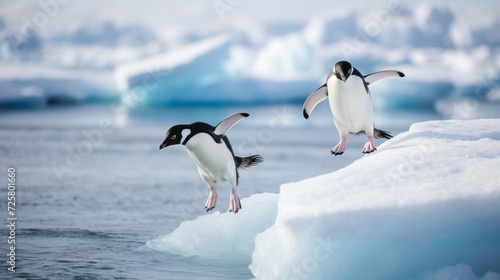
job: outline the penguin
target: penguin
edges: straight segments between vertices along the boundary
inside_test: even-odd
[[[244,169],[258,164],[263,162],[263,157],[257,154],[247,157],[241,157],[235,156],[228,138],[225,134],[237,123],[250,115],[246,113],[236,113],[224,119],[215,127],[209,124],[202,122],[197,122],[190,124],[182,124],[171,127],[166,133],[166,137],[159,147],[160,150],[170,146],[179,144],[184,145],[189,155],[196,164],[201,178],[207,183],[210,192],[205,204],[205,207],[207,212],[215,208],[217,201],[217,182],[226,181],[231,185],[230,190],[230,200],[229,211],[236,213],[242,208],[237,192],[237,187],[239,179],[238,169]]]
[[[373,142],[373,137],[390,139],[392,136],[389,131],[380,130],[374,127],[372,102],[370,92],[368,86],[379,80],[390,77],[405,77],[404,73],[394,70],[388,70],[376,72],[368,75],[363,75],[347,61],[338,61],[327,77],[325,83],[309,95],[304,104],[302,109],[304,118],[308,119],[315,106],[328,97],[330,107],[333,117],[334,123],[340,135],[340,142],[330,150],[332,155],[342,155],[345,151],[348,133],[357,135],[366,134],[367,139],[361,153],[368,154],[374,152],[376,148]]]

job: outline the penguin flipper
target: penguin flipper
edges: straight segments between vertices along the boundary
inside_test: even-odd
[[[326,83],[325,84],[321,86],[310,94],[309,96],[306,100],[304,104],[302,109],[304,118],[307,119],[309,118],[310,114],[317,105],[318,104],[322,101],[327,98],[328,94],[327,86]]]
[[[386,71],[381,71],[372,73],[365,76],[364,77],[365,81],[367,84],[368,85],[372,84],[378,80],[390,77],[405,77],[405,74],[399,71],[393,70],[384,70]]]
[[[223,136],[237,123],[243,119],[249,116],[249,114],[247,113],[237,113],[227,117],[218,124],[215,128],[214,133],[217,135]]]

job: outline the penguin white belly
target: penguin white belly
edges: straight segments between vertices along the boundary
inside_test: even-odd
[[[327,84],[328,90],[328,98],[334,121],[337,128],[340,132],[345,134],[350,133],[357,133],[363,131],[369,136],[373,135],[373,112],[371,99],[369,94],[367,94],[364,84],[361,78],[357,76],[351,75],[345,83],[334,77],[328,80]]]
[[[216,143],[211,136],[205,133],[199,133],[191,138],[185,145],[189,154],[196,164],[201,175],[216,181],[231,181],[236,179],[236,171],[234,159],[232,154],[223,141],[220,143]]]

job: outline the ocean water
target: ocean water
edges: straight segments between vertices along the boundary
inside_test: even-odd
[[[336,157],[330,155],[330,150],[339,140],[326,106],[319,106],[309,121],[302,120],[300,106],[282,105],[244,108],[219,107],[169,108],[117,113],[110,105],[89,105],[74,107],[63,107],[30,111],[0,112],[0,180],[3,185],[0,200],[1,216],[7,218],[7,167],[15,166],[17,178],[16,208],[18,220],[16,230],[16,274],[7,272],[7,229],[4,225],[0,231],[0,246],[1,254],[0,279],[252,279],[248,265],[219,262],[215,264],[195,256],[186,257],[145,248],[146,242],[172,232],[183,222],[205,215],[204,203],[209,191],[198,174],[195,166],[181,145],[158,151],[167,129],[174,124],[204,121],[215,125],[226,116],[236,112],[246,111],[252,115],[231,129],[228,136],[237,155],[263,154],[265,160],[262,164],[240,172],[239,194],[241,199],[262,192],[278,193],[280,184],[299,180],[337,170],[362,156],[363,137],[350,137],[346,153]],[[440,118],[432,113],[401,112],[390,115],[376,112],[378,126],[395,134],[407,130],[412,122]],[[219,199],[215,211],[227,212],[230,188],[224,183],[219,185]],[[192,235],[204,235],[201,229]]]

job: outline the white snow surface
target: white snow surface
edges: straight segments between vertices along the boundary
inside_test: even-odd
[[[273,226],[256,237],[256,246],[250,268],[257,279],[500,279],[500,183],[498,175],[500,164],[500,119],[481,119],[470,121],[431,121],[412,125],[409,131],[401,134],[379,146],[376,153],[362,158],[341,170],[299,182],[281,185],[277,217]]]

